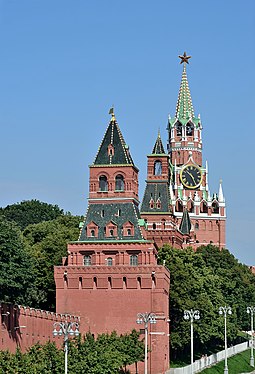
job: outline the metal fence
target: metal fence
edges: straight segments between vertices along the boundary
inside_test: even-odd
[[[223,350],[217,353],[216,353],[209,356],[206,355],[195,361],[193,364],[193,373],[197,373],[203,370],[204,369],[209,367],[225,359],[225,350]],[[237,354],[244,351],[249,348],[250,344],[250,342],[246,342],[230,347],[227,350],[227,356],[229,357]],[[170,369],[165,373],[168,374],[191,374],[192,372],[192,366],[190,365],[184,367],[178,368],[174,368]]]

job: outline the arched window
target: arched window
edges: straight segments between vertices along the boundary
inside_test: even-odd
[[[162,175],[162,162],[158,160],[156,162],[155,160],[154,167],[154,174],[155,176],[159,176]]]
[[[188,212],[190,213],[194,213],[194,205],[193,201],[189,200],[188,203]]]
[[[110,257],[109,256],[106,260],[107,266],[112,266],[113,264],[113,259]]]
[[[154,201],[152,197],[151,196],[150,203],[150,209],[154,209]]]
[[[160,198],[158,198],[156,203],[157,209],[161,209],[161,202]]]
[[[95,230],[93,228],[91,231],[91,237],[95,237]]]
[[[189,123],[186,125],[186,135],[189,136],[193,136],[194,131],[194,127],[193,124]]]
[[[115,190],[120,191],[124,191],[124,177],[122,175],[118,174],[115,179]]]
[[[156,230],[156,223],[153,223],[153,230]]]
[[[137,277],[137,284],[139,290],[141,287],[141,277]]]
[[[195,224],[195,230],[199,230],[199,223],[197,221]]]
[[[133,266],[137,266],[138,264],[138,255],[130,255],[130,265]]]
[[[91,256],[89,255],[85,255],[83,259],[83,262],[84,266],[91,266]]]
[[[104,175],[103,175],[99,177],[99,190],[103,192],[106,191],[108,191],[108,184],[107,177]]]
[[[130,236],[131,236],[131,229],[129,227],[127,230],[127,235]]]
[[[207,205],[205,201],[203,201],[200,206],[200,212],[203,213],[208,213],[208,209]]]
[[[112,288],[112,278],[110,277],[108,277],[108,287],[111,288]]]
[[[109,234],[110,232],[110,236],[114,236],[114,230],[112,229],[110,229]]]
[[[183,205],[181,201],[179,200],[178,199],[176,206],[176,211],[179,212],[183,212]]]
[[[217,202],[215,200],[212,204],[212,213],[217,214],[219,213],[219,206]]]
[[[178,121],[178,124],[176,126],[176,132],[177,136],[182,136],[182,126]]]
[[[93,278],[94,288],[97,288],[97,277],[95,277]]]

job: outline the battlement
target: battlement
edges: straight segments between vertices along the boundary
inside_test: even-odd
[[[9,351],[14,352],[18,346],[23,352],[29,347],[37,343],[37,342],[44,343],[48,341],[56,341],[57,345],[61,345],[63,339],[59,338],[53,338],[53,323],[58,322],[70,321],[80,323],[80,318],[71,314],[65,314],[52,312],[25,306],[6,303],[1,303],[0,308],[0,314],[2,330],[1,332],[0,349],[4,350],[8,349]]]
[[[55,267],[55,281],[57,289],[95,289],[142,289],[164,289],[168,294],[169,288],[169,275],[168,270],[163,266],[160,265],[156,266],[65,266],[61,266]]]

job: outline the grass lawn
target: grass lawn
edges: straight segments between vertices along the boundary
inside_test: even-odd
[[[228,364],[229,374],[234,374],[247,373],[252,371],[255,370],[255,368],[253,368],[249,365],[250,359],[250,349],[247,350],[232,357],[228,359]],[[207,374],[222,374],[224,370],[224,360],[219,363],[215,365],[210,368],[204,370],[200,373]]]

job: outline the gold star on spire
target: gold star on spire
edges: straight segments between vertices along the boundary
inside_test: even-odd
[[[180,64],[184,63],[188,63],[189,65],[189,61],[188,61],[191,57],[192,56],[187,56],[186,52],[184,52],[183,56],[179,55],[178,57],[181,59]]]

